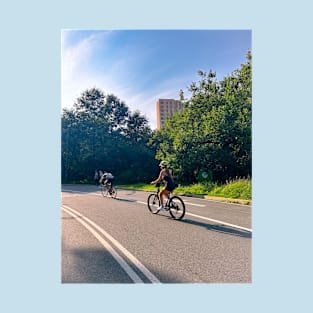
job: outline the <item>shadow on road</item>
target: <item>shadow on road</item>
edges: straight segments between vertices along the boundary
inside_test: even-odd
[[[62,284],[74,284],[72,283],[88,284],[100,283],[105,284],[132,284],[134,283],[112,256],[109,252],[98,248],[83,248],[67,247],[63,246],[62,251]],[[165,269],[161,270],[151,265],[148,268],[164,283],[188,283],[188,281],[181,281],[183,280]],[[135,270],[145,284],[151,284],[151,281],[144,276],[139,270]]]
[[[124,194],[128,195],[132,195],[136,194],[137,191],[135,190],[131,190],[120,188],[127,193]]]
[[[133,283],[131,279],[127,276],[121,267],[115,261],[110,253],[102,249],[84,248],[62,248],[62,283],[113,283],[125,284]],[[67,263],[69,259],[72,262]]]
[[[237,229],[232,227],[228,227],[223,225],[214,225],[207,223],[196,221],[188,219],[184,219],[180,221],[180,222],[193,225],[202,227],[206,228],[211,231],[214,231],[230,235],[232,235],[247,238],[252,238],[252,233],[248,231]]]
[[[119,197],[115,198],[115,200],[127,202],[136,202],[136,200],[131,199],[117,198]]]
[[[76,219],[74,217],[70,216],[62,216],[61,220],[62,218],[62,220],[71,219]]]

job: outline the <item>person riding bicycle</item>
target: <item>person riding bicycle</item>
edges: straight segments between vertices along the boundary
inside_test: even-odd
[[[111,191],[111,190],[113,186],[114,176],[113,177],[112,173],[104,171],[104,172],[99,181],[99,183],[110,187],[109,191]]]
[[[100,169],[96,169],[95,172],[94,177],[94,181],[97,186],[99,185],[99,180],[103,174],[103,173]]]
[[[160,183],[162,179],[165,184],[164,188],[161,190],[159,194],[160,204],[159,210],[163,210],[164,209],[164,205],[163,196],[164,194],[168,199],[170,194],[175,188],[175,186],[172,175],[168,167],[169,166],[168,162],[164,160],[160,162],[159,166],[161,169],[159,175],[159,177],[155,180],[151,182],[151,184],[155,184]]]

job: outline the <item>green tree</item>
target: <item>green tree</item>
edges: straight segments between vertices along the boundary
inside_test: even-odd
[[[198,71],[200,78],[199,83],[193,82],[188,89],[192,95],[190,99],[185,101],[183,111],[173,116],[160,131],[154,133],[149,143],[157,150],[156,159],[166,159],[170,161],[179,179],[183,182],[196,182],[200,171],[212,172],[214,180],[224,181],[230,178],[251,175],[251,130],[252,114],[251,110],[252,100],[252,78],[251,53],[248,51],[246,63],[241,65],[240,69],[234,71],[230,76],[226,77],[219,83],[216,79],[216,73],[212,71],[206,72]]]
[[[124,131],[125,136],[132,142],[135,143],[142,142],[146,143],[150,137],[152,133],[150,128],[148,124],[148,121],[144,115],[143,117],[137,109],[134,113],[130,113],[128,116],[127,122],[126,124],[127,126]]]
[[[139,111],[131,112],[124,102],[120,101],[117,97],[111,94],[106,96],[101,90],[95,88],[83,91],[80,98],[77,99],[72,109],[67,109],[63,110],[62,119],[62,182],[75,182],[86,181],[91,182],[95,168],[99,168],[112,171],[115,175],[118,181],[133,182],[146,178],[147,175],[152,175],[153,167],[155,167],[154,150],[146,145],[151,134],[151,130],[145,117],[141,115]]]

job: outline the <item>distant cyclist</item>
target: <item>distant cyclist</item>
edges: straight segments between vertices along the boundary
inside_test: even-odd
[[[95,172],[94,177],[94,181],[97,186],[99,185],[99,180],[103,174],[103,173],[100,169],[96,169]]]
[[[110,189],[109,192],[113,186],[114,176],[113,177],[112,173],[104,171],[104,172],[99,181],[99,183],[107,186],[110,186]]]
[[[155,184],[160,183],[162,180],[165,184],[164,188],[161,190],[159,194],[160,204],[159,210],[163,210],[164,208],[164,203],[163,196],[169,197],[170,193],[175,189],[175,186],[172,175],[168,167],[168,162],[164,160],[160,162],[159,166],[161,170],[160,169],[159,177],[155,180],[151,182],[151,184]]]

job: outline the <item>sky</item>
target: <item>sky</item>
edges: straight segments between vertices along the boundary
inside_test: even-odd
[[[148,120],[151,129],[156,129],[156,101],[160,98],[178,99],[181,88],[186,98],[190,96],[188,89],[192,82],[198,82],[200,78],[197,72],[201,70],[207,72],[211,70],[216,71],[218,81],[231,74],[234,70],[239,69],[241,64],[246,62],[246,54],[251,48],[251,30],[85,30],[65,29],[61,33],[61,108],[71,108],[84,91],[93,87],[98,88],[106,94],[113,94],[126,104],[132,112],[138,109]]]

